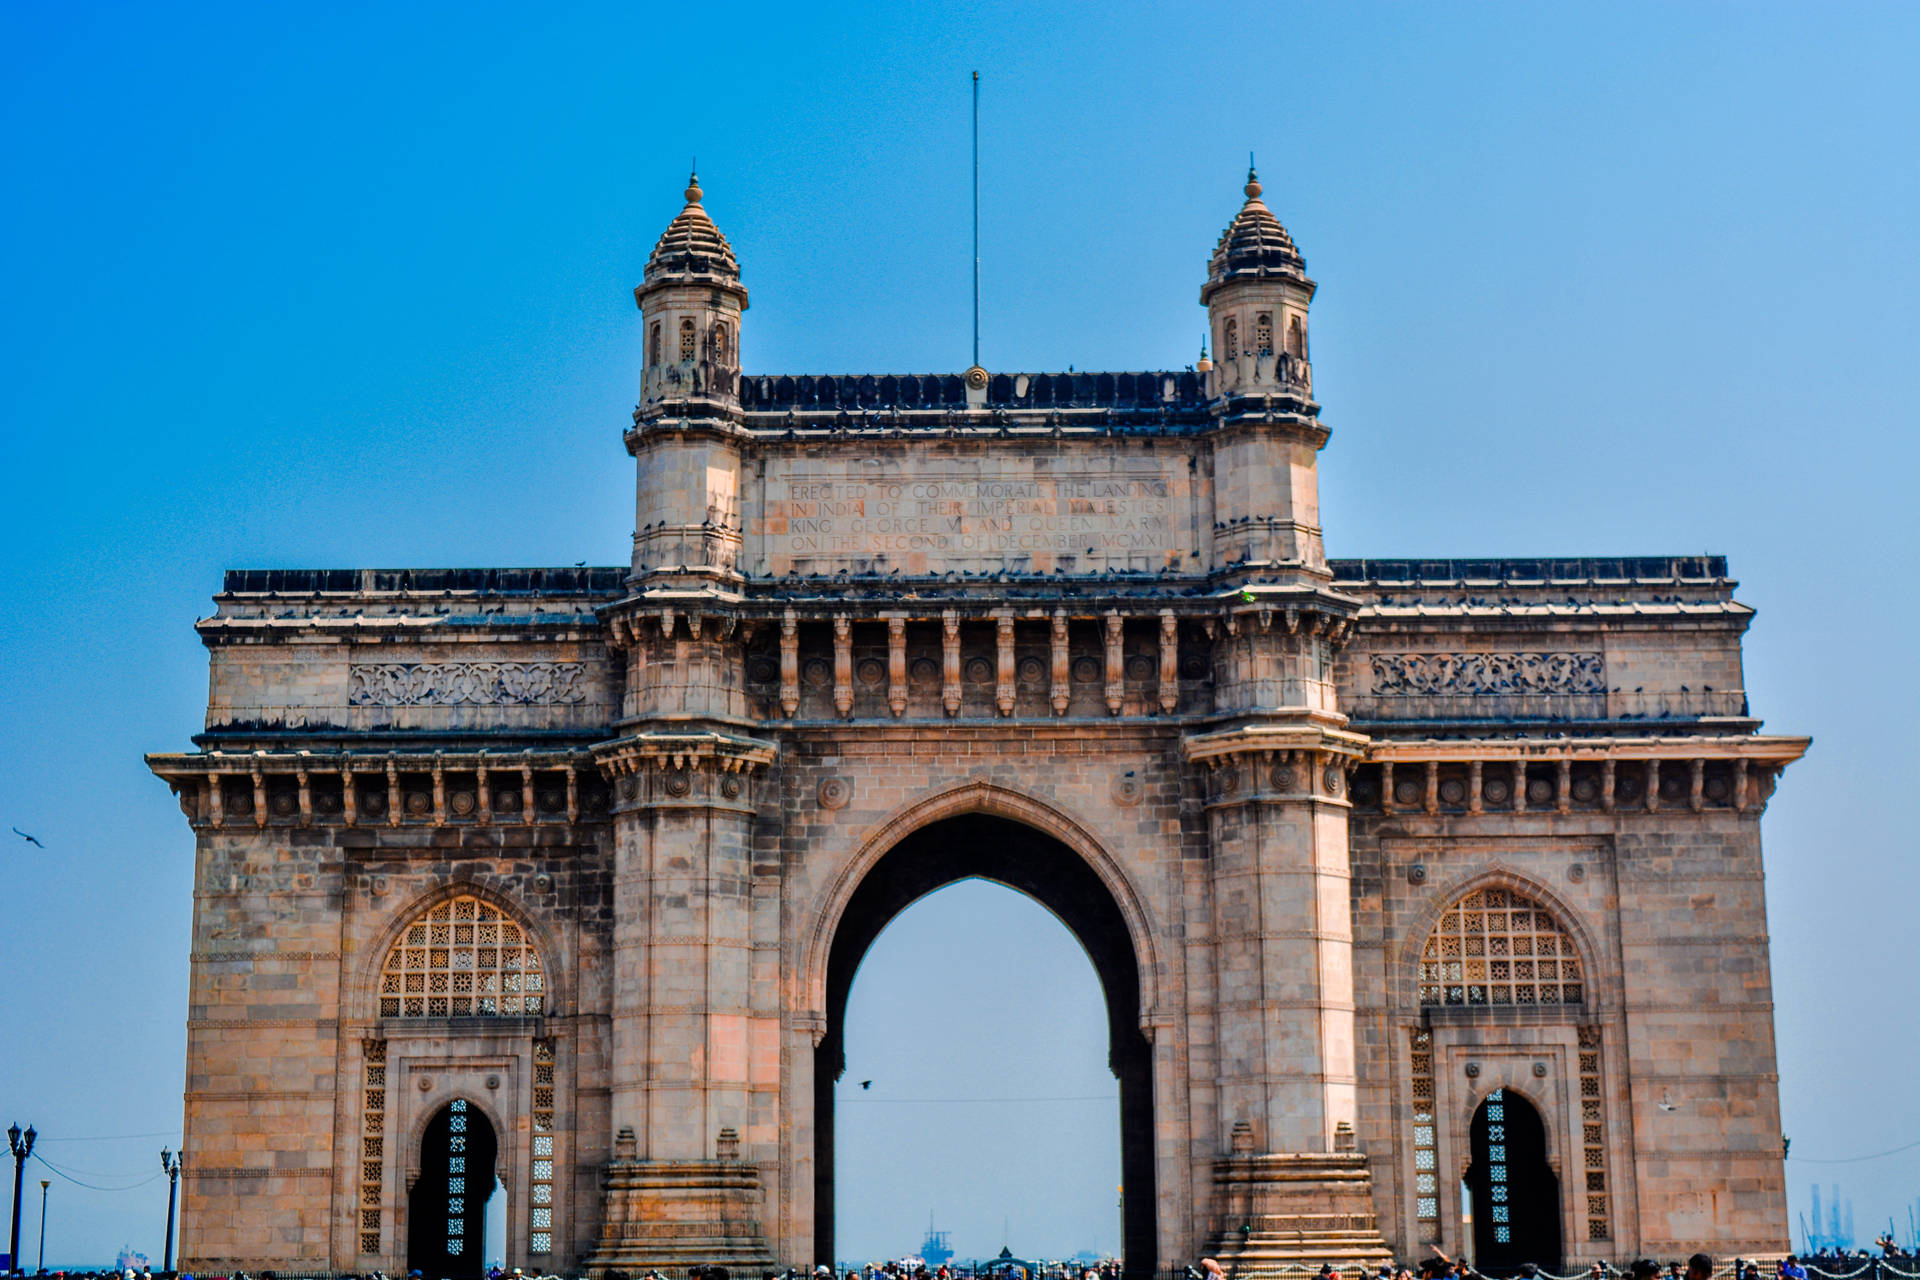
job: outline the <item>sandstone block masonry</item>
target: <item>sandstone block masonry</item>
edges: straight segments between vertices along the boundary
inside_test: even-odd
[[[1103,982],[1120,1097],[1125,1265],[1136,1275],[1214,1251],[1242,1272],[1444,1248],[1490,1265],[1690,1250],[1764,1254],[1787,1241],[1759,824],[1778,777],[1807,741],[1762,734],[1743,693],[1740,640],[1750,620],[1719,557],[1346,561],[1325,558],[1315,467],[1328,435],[1312,395],[1305,263],[1251,181],[1202,289],[1217,361],[1174,372],[782,377],[740,372],[745,288],[694,184],[640,285],[642,397],[625,438],[637,472],[632,558],[619,568],[232,572],[200,630],[213,666],[207,722],[192,751],[151,756],[196,835],[182,1258],[187,1269],[477,1273],[486,1191],[504,1184],[509,1265],[570,1273],[722,1261],[754,1270],[834,1260],[833,1088],[852,973],[886,921],[921,893],[978,874],[1043,900],[1084,941]]]

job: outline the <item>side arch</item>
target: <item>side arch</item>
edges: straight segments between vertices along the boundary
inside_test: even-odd
[[[1464,1131],[1484,1103],[1495,1092],[1517,1095],[1527,1102],[1543,1122],[1546,1157],[1556,1175],[1562,1175],[1566,1167],[1566,1139],[1552,1121],[1561,1104],[1551,1097],[1543,1096],[1538,1082],[1522,1074],[1516,1062],[1494,1069],[1489,1077],[1484,1075],[1469,1096],[1469,1101],[1449,1122],[1464,1135]],[[1464,1157],[1460,1162],[1462,1172],[1467,1162],[1467,1147],[1463,1139],[1455,1148]]]
[[[1003,818],[1040,831],[1070,849],[1100,878],[1124,920],[1137,959],[1142,1031],[1152,1038],[1152,1022],[1159,1008],[1160,965],[1154,921],[1128,875],[1086,827],[1071,815],[1030,795],[996,784],[974,781],[943,790],[909,805],[874,827],[829,883],[801,936],[805,939],[803,985],[808,1010],[823,1017],[827,1009],[829,960],[842,920],[859,887],[878,862],[911,834],[947,819],[974,813]]]
[[[1407,920],[1407,926],[1394,949],[1388,986],[1393,1008],[1418,1018],[1420,1011],[1418,971],[1423,946],[1449,907],[1468,894],[1487,888],[1503,888],[1528,896],[1550,911],[1575,945],[1584,975],[1584,999],[1580,1005],[1557,1006],[1584,1020],[1596,1020],[1608,1014],[1607,995],[1619,985],[1609,952],[1600,946],[1581,912],[1542,882],[1500,864],[1463,875],[1445,885],[1435,888]]]

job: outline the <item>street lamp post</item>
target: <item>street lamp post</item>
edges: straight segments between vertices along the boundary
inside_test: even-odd
[[[11,1218],[9,1264],[15,1271],[19,1271],[19,1256],[18,1251],[23,1169],[25,1161],[31,1155],[36,1133],[31,1125],[23,1132],[15,1122],[7,1131],[8,1145],[16,1166]]]
[[[169,1184],[169,1199],[162,1273],[172,1273],[172,1265],[174,1238],[174,1229],[177,1183],[181,1169],[182,1154],[163,1148],[161,1155],[162,1168],[167,1173]]]
[[[40,1184],[43,1192],[42,1209],[40,1217],[39,1248],[37,1274],[45,1275],[44,1255],[45,1249],[47,1195],[50,1184],[50,1179],[41,1179]]]

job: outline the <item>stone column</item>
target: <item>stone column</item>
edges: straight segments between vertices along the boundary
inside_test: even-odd
[[[595,748],[615,790],[614,963],[612,1121],[623,1142],[607,1172],[601,1243],[588,1263],[593,1270],[667,1268],[714,1261],[755,1269],[774,1265],[761,1228],[761,1168],[776,1169],[778,1134],[751,1108],[752,1083],[779,1066],[760,1060],[779,1051],[779,1012],[756,1008],[754,973],[756,921],[752,839],[755,780],[774,756],[773,744],[716,731],[644,731]]]
[[[1206,776],[1211,918],[1215,952],[1214,1031],[1218,1054],[1219,1152],[1214,1168],[1211,1250],[1238,1275],[1297,1263],[1371,1265],[1390,1257],[1375,1218],[1365,1158],[1352,1149],[1357,1106],[1353,957],[1345,766],[1366,747],[1330,706],[1325,614],[1272,607],[1230,616],[1215,655],[1217,702],[1240,713],[1236,723],[1185,739],[1184,750]]]

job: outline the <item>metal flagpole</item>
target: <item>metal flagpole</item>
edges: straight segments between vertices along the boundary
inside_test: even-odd
[[[979,229],[978,142],[979,74],[977,70],[972,73],[973,104],[972,145],[973,264],[973,327],[972,364],[977,368],[980,363],[979,316],[980,278]]]

